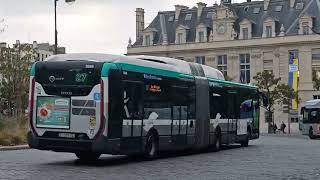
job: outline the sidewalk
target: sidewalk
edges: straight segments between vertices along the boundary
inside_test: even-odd
[[[12,146],[1,146],[0,144],[0,151],[4,151],[17,150],[30,149],[28,145],[24,145]]]
[[[270,133],[271,134],[267,133],[260,133],[261,136],[266,136],[279,137],[283,137],[298,138],[309,139],[309,137],[305,135],[303,135],[300,133],[290,133],[292,134],[285,133],[287,134],[277,133],[278,134]]]

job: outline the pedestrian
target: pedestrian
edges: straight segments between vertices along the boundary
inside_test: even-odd
[[[284,134],[285,134],[285,130],[286,126],[283,121],[282,121],[280,129],[283,133]]]
[[[274,129],[274,133],[276,133],[277,129],[278,129],[276,124],[274,124],[273,131]]]

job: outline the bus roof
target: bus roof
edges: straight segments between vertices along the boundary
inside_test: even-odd
[[[306,109],[319,108],[320,108],[320,99],[313,99],[315,100],[310,100],[306,101],[304,106]]]
[[[56,55],[48,57],[45,61],[70,61],[74,60],[93,61],[105,62],[120,63],[124,63],[136,65],[146,67],[156,68],[180,73],[184,74],[193,75],[189,64],[193,64],[195,63],[190,63],[182,60],[171,58],[166,57],[146,56],[145,55],[131,56],[112,55],[108,54],[90,53],[72,53],[70,54],[64,54]],[[196,64],[201,66],[203,70],[205,77],[217,79],[224,80],[223,74],[218,70],[214,68],[204,65]]]

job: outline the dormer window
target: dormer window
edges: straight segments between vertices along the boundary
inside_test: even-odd
[[[143,32],[143,46],[152,46],[154,43],[154,39],[155,35],[157,32],[158,31],[154,28],[151,28],[150,27],[146,28]]]
[[[299,18],[299,34],[302,35],[306,35],[311,34],[313,33],[309,31],[312,29],[313,25],[313,17],[308,15],[305,15]]]
[[[204,32],[202,31],[200,32],[198,32],[199,42],[204,42]]]
[[[145,35],[145,44],[146,46],[150,46],[150,35]]]
[[[240,32],[239,39],[251,39],[252,37],[252,25],[255,24],[254,22],[248,19],[244,19],[239,23],[240,25]]]
[[[308,35],[309,33],[309,23],[304,23],[302,24],[303,30],[303,35]]]
[[[210,31],[208,26],[202,23],[201,23],[197,26],[196,31],[196,42],[207,42],[208,40],[208,35],[209,31]]]
[[[260,9],[261,8],[257,7],[253,9],[253,13],[255,14],[259,14],[260,10]]]
[[[243,39],[248,39],[248,28],[242,28]]]
[[[189,30],[189,27],[181,25],[179,25],[176,30],[176,34],[174,35],[176,35],[175,44],[181,44],[186,43],[187,34],[187,30]]]
[[[272,37],[272,26],[266,26],[266,37],[268,38]]]
[[[296,9],[298,10],[302,10],[304,7],[304,3],[302,2],[298,2],[296,5]]]
[[[182,33],[178,33],[178,37],[176,38],[178,38],[178,42],[176,43],[180,44],[184,42],[183,39],[184,34]]]
[[[213,19],[213,12],[208,12],[206,18],[209,19]]]
[[[269,17],[269,18],[266,19],[263,24],[263,32],[262,37],[265,38],[269,38],[274,37],[276,36],[275,29],[276,21],[278,21],[274,19]]]
[[[186,14],[185,19],[186,21],[190,21],[192,17],[192,14],[190,13],[188,14]]]
[[[169,17],[168,20],[170,22],[174,21],[174,15],[173,15]]]

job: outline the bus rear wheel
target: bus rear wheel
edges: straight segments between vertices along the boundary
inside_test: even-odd
[[[309,138],[311,139],[315,139],[315,137],[313,133],[313,129],[311,127],[309,130]]]
[[[248,147],[251,135],[251,133],[248,129],[247,133],[246,138],[245,140],[241,142],[241,146],[244,147]]]
[[[151,134],[147,136],[145,149],[144,156],[147,160],[152,160],[157,158],[158,154],[158,147],[159,149],[157,137],[156,133],[149,133]]]
[[[215,137],[214,148],[213,146],[214,149],[212,150],[216,151],[216,152],[221,150],[221,135],[220,131],[217,131],[215,136],[217,137]]]
[[[86,161],[94,161],[99,159],[101,155],[100,153],[88,152],[78,152],[74,154],[81,160]]]

